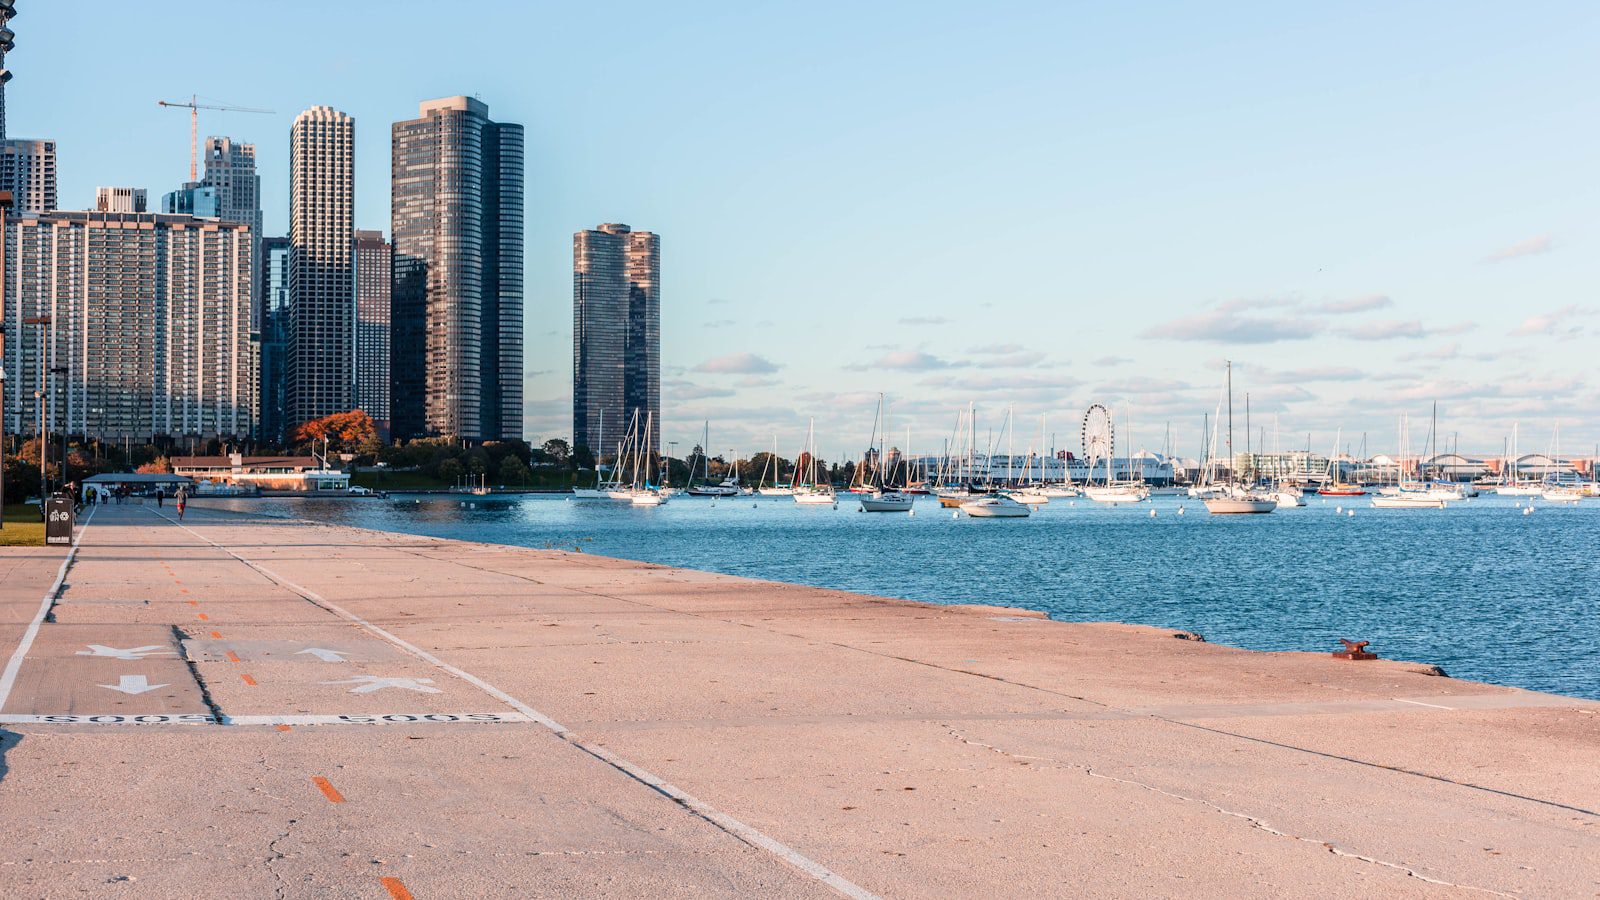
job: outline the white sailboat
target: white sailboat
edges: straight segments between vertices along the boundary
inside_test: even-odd
[[[1406,468],[1408,452],[1407,419],[1402,414],[1398,428],[1400,444],[1398,467],[1397,484],[1391,488],[1386,488],[1371,498],[1371,504],[1374,508],[1393,509],[1445,509],[1447,500],[1426,489],[1408,487]]]
[[[699,465],[702,481],[696,485],[694,470],[691,469],[688,485],[683,492],[689,496],[707,498],[721,498],[737,496],[740,492],[736,463],[730,463],[728,475],[719,483],[714,484],[710,483],[709,463],[709,421],[704,426]]]
[[[959,505],[960,511],[974,517],[1028,517],[1032,508],[1003,492],[993,492],[994,462],[995,443],[991,440],[987,453],[987,470],[985,488],[989,493],[966,500]],[[1009,410],[1001,431],[1009,435],[1011,416]],[[1011,458],[1008,453],[1008,477]]]
[[[609,491],[604,483],[599,457],[597,453],[595,461],[595,485],[591,488],[574,486],[573,492],[575,500],[593,501],[598,500],[610,500]],[[604,446],[604,423],[606,410],[602,409],[598,424],[597,441],[602,453]]]
[[[877,411],[875,415],[872,437],[857,469],[852,491],[859,496],[860,511],[865,512],[905,512],[913,509],[914,501],[912,495],[891,488],[886,485],[883,470],[885,455],[883,439],[888,427],[884,410],[884,398],[880,392]],[[869,482],[866,474],[868,454],[875,450],[876,454]]]
[[[1229,360],[1225,377],[1228,426],[1227,448],[1229,463],[1229,481],[1220,485],[1208,484],[1212,494],[1203,501],[1209,513],[1221,515],[1270,513],[1277,509],[1277,499],[1257,492],[1249,485],[1239,480],[1238,473],[1234,471],[1236,462],[1233,451],[1233,432],[1231,362]]]
[[[779,483],[782,474],[781,469],[781,461],[777,453],[777,438],[774,434],[772,449],[758,482],[756,492],[762,496],[792,496],[794,492],[793,486]],[[770,468],[772,475],[772,484],[767,484],[766,475]]]
[[[835,503],[837,498],[833,484],[822,484],[819,479],[818,464],[815,447],[814,426],[814,417],[809,422],[806,443],[797,461],[792,494],[795,503],[805,505],[826,505]]]

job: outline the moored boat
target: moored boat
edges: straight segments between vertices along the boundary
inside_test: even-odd
[[[972,517],[1027,517],[1032,512],[1028,506],[1002,494],[995,494],[974,499],[960,505],[960,510]]]

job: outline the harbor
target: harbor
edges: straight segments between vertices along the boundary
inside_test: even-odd
[[[3,651],[17,665],[3,684],[0,804],[31,813],[0,826],[8,887],[23,897],[77,889],[111,897],[189,894],[199,882],[218,894],[305,896],[515,896],[535,893],[922,896],[991,892],[1066,893],[1091,882],[1102,895],[1278,896],[1333,882],[1362,893],[1592,893],[1600,703],[1437,676],[1430,660],[1338,659],[1336,636],[1319,652],[1253,653],[1146,626],[1055,622],[1025,609],[907,602],[573,553],[444,540],[213,509],[206,500],[185,518],[142,504],[98,508],[81,528],[72,560],[11,549],[5,557]]]

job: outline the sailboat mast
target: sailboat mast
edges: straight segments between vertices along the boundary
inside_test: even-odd
[[[1235,462],[1233,448],[1233,418],[1231,372],[1231,359],[1227,364],[1225,380],[1227,384],[1227,409],[1228,431],[1227,447],[1230,481],[1237,481],[1237,474],[1235,470]]]

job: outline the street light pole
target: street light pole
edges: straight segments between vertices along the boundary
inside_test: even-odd
[[[13,205],[14,199],[11,191],[0,191],[0,529],[3,529],[5,428],[4,379],[5,297],[6,274],[5,239],[5,223],[6,211]]]

